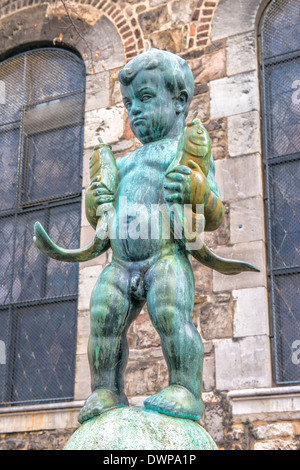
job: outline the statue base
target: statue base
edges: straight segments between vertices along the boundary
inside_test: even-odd
[[[167,416],[154,411],[148,410],[143,407],[124,407],[110,410],[82,424],[74,433],[65,445],[64,450],[217,450],[217,447],[213,440],[199,423],[191,420]]]

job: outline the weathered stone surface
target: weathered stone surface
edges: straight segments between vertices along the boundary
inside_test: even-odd
[[[152,32],[150,37],[151,47],[155,47],[153,48],[168,50],[169,52],[176,53],[180,52],[182,48],[182,40],[183,42],[182,29],[180,28],[171,28],[173,29]]]
[[[91,381],[90,370],[87,353],[83,354],[76,354],[76,366],[75,381],[74,400],[85,400],[91,393]]]
[[[214,390],[215,386],[215,364],[214,357],[204,357],[203,364],[203,390],[204,392],[208,392]]]
[[[111,410],[103,414],[98,417],[88,421],[78,428],[65,446],[65,450],[183,450],[218,450],[210,435],[197,423],[189,420],[170,417],[153,411],[146,410],[142,407],[124,407]]]
[[[228,117],[228,152],[229,156],[234,157],[241,155],[252,154],[261,151],[260,117],[258,111],[253,111],[251,112]]]
[[[265,425],[257,424],[252,424],[251,428],[254,438],[258,440],[267,439],[280,436],[285,437],[289,436],[290,437],[294,436],[293,422],[276,422],[278,423],[263,424]]]
[[[275,450],[299,450],[299,443],[298,443],[291,439],[271,439],[263,442],[256,442],[254,445],[254,449],[255,451],[259,451],[268,450],[268,451]]]
[[[255,29],[255,25],[257,13],[262,1],[263,0],[249,0],[245,1],[235,0],[221,0],[214,16],[212,27],[211,39],[214,41],[250,31]]]
[[[234,201],[258,196],[262,196],[263,191],[262,184],[262,175],[261,158],[259,154],[254,154],[243,157],[236,157],[235,159],[219,160],[215,161],[216,175],[216,179],[220,190],[222,201]]]
[[[229,76],[234,75],[245,72],[256,70],[257,66],[257,54],[255,48],[255,34],[252,30],[251,32],[240,35],[235,36],[227,39],[226,50],[226,56],[227,60],[226,64],[227,74]]]
[[[233,333],[233,337],[237,338],[240,337],[256,335],[266,335],[269,333],[268,316],[268,295],[267,290],[263,287],[256,287],[258,288],[236,290],[232,291],[234,310]]]
[[[103,15],[91,29],[85,34],[84,39],[80,39],[77,44],[77,48],[81,53],[85,53],[84,57],[86,61],[88,73],[92,73],[92,64],[96,73],[103,72],[103,66],[105,70],[110,70],[124,65],[125,61],[124,50],[120,36],[115,26],[109,19],[104,16]],[[94,60],[91,64],[92,54],[99,54],[99,60]]]
[[[144,34],[148,35],[153,33],[154,31],[158,31],[164,25],[168,22],[168,10],[166,4],[155,9],[141,13],[138,17],[139,22]]]
[[[78,310],[89,310],[90,299],[92,291],[102,271],[103,268],[100,264],[95,266],[91,266],[85,267],[80,269],[79,274],[79,293]]]
[[[223,410],[221,404],[206,404],[205,409],[205,420],[207,432],[211,435],[215,442],[218,443],[222,442],[224,438]]]
[[[195,86],[200,83],[201,84],[206,84],[213,80],[220,79],[226,75],[225,66],[225,47],[210,54],[206,54],[196,59],[188,61],[190,67],[193,73],[195,81]]]
[[[260,109],[259,102],[259,92],[256,72],[248,72],[231,77],[227,77],[217,80],[211,81],[210,85],[211,101],[211,119],[213,119],[245,113],[251,111]]]
[[[230,203],[230,239],[231,243],[240,243],[265,239],[264,218],[264,212],[263,199],[260,197],[254,197]]]
[[[230,337],[232,334],[232,314],[229,302],[221,302],[217,296],[214,300],[207,305],[201,308],[200,321],[202,335],[205,340],[221,338]]]
[[[226,339],[215,341],[216,375],[216,384],[217,390],[227,390],[257,387],[267,387],[271,385],[271,365],[269,338],[266,336],[254,336],[238,339],[240,340]]]
[[[209,121],[205,126],[208,131],[210,136],[212,149],[212,153],[214,160],[223,159],[227,158],[228,153],[227,146],[227,119],[221,118],[222,119],[213,120]]]
[[[85,111],[90,111],[96,109],[109,107],[109,71],[104,71],[100,73],[87,76],[86,83],[86,96]]]
[[[187,121],[191,120],[193,115],[196,110],[198,113],[197,117],[203,121],[207,121],[209,119],[210,109],[210,101],[209,94],[207,91],[206,93],[202,93],[195,96],[194,97],[191,103],[190,107],[190,111],[187,117]]]
[[[128,396],[137,396],[142,395],[148,396],[156,393],[169,385],[168,381],[169,377],[166,363],[164,357],[159,359],[145,360],[143,361],[139,360],[136,362],[130,361],[128,364],[125,375],[125,391]]]
[[[84,145],[85,149],[90,148],[99,143],[98,138],[100,135],[104,142],[110,144],[118,141],[122,138],[124,130],[124,125],[123,121],[124,117],[124,107],[121,105],[114,106],[116,107],[99,109],[90,111],[85,114],[85,128]]]

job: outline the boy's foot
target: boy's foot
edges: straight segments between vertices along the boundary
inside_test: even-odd
[[[189,419],[197,421],[202,417],[204,406],[203,402],[201,398],[197,398],[186,388],[180,385],[170,385],[170,386],[162,390],[158,393],[146,399],[144,403],[145,408],[153,410],[170,416]]]
[[[80,424],[101,414],[105,412],[114,408],[128,406],[128,401],[126,397],[121,398],[115,393],[107,389],[96,389],[88,398],[85,404],[79,413],[78,420]]]

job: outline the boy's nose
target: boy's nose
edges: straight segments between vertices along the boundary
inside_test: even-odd
[[[131,112],[134,116],[135,115],[139,114],[141,112],[141,108],[139,103],[135,102],[132,103]]]

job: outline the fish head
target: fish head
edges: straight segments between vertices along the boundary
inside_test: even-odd
[[[209,135],[206,129],[200,119],[197,119],[195,114],[191,121],[187,123],[185,127],[184,134],[183,149],[187,156],[186,158],[192,160],[199,165],[201,169],[207,177],[210,165],[211,147],[211,143]]]

